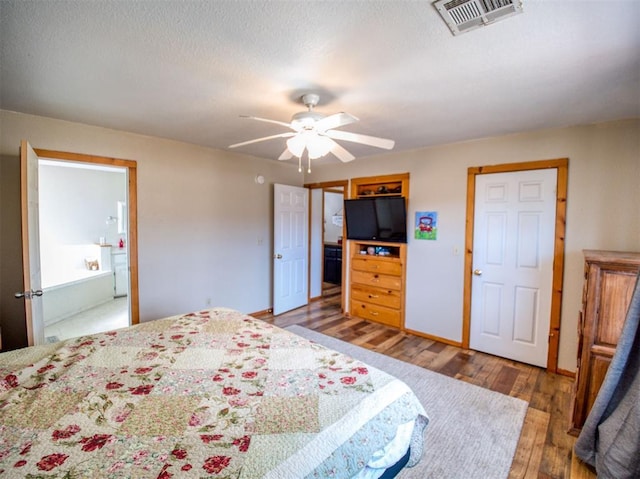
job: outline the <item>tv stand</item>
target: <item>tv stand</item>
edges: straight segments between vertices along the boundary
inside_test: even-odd
[[[350,245],[350,315],[404,329],[404,309],[406,258],[406,244],[351,240]]]
[[[349,315],[373,321],[404,330],[405,312],[406,244],[380,241],[349,240],[348,260],[349,264]],[[409,173],[351,179],[351,198],[359,198],[377,196],[403,196],[406,202],[409,195]]]

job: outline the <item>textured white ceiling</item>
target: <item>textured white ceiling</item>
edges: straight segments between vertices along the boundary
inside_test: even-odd
[[[305,108],[297,101],[303,93],[316,92],[322,96],[317,111],[329,114],[345,110],[361,119],[343,130],[396,139],[395,151],[517,132],[640,117],[640,1],[524,0],[524,13],[454,38],[430,1],[103,1],[0,1],[0,108],[178,140],[223,149],[233,143],[288,131],[281,126],[238,118],[244,113],[288,122],[292,114]],[[234,151],[271,159],[277,158],[286,146],[283,138],[240,148]],[[385,152],[375,148],[342,143],[359,158]]]

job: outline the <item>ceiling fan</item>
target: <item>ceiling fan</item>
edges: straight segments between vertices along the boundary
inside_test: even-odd
[[[352,161],[355,157],[334,140],[348,141],[385,149],[392,149],[395,143],[393,140],[337,130],[337,128],[359,121],[356,117],[347,113],[341,112],[327,116],[313,110],[319,101],[319,94],[306,94],[301,97],[302,102],[309,110],[294,114],[290,123],[252,116],[242,116],[240,117],[281,125],[294,131],[282,133],[230,145],[229,149],[263,141],[279,138],[288,138],[287,147],[278,159],[287,160],[295,156],[300,159],[306,148],[309,160],[322,157],[330,152],[343,162]]]

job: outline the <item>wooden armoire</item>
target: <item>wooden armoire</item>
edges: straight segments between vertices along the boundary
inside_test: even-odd
[[[406,244],[393,242],[349,240],[350,277],[349,292],[350,298],[349,315],[358,317],[401,329],[404,329],[406,280]],[[351,179],[351,198],[364,198],[394,196],[405,198],[405,205],[409,195],[409,173]],[[384,250],[386,254],[382,254],[379,250]]]
[[[595,400],[612,358],[625,320],[627,311],[640,269],[640,253],[593,250],[584,250],[585,270],[582,307],[580,314],[578,328],[578,362],[573,394],[569,433],[577,435],[581,429]]]

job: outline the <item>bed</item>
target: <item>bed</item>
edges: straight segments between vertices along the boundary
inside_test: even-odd
[[[406,384],[386,373],[265,322],[230,309],[218,308],[143,323],[133,327],[0,354],[0,471],[11,477],[59,477],[160,478],[183,477],[266,478],[360,478],[392,477],[403,465],[414,466],[422,455],[422,436],[429,420],[421,404]]]

